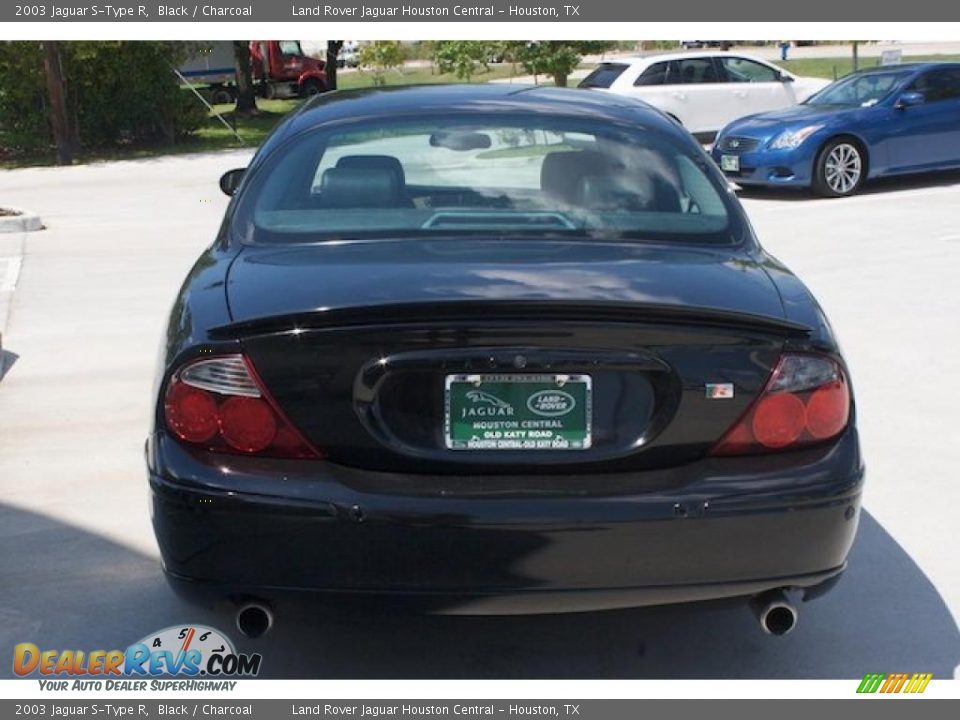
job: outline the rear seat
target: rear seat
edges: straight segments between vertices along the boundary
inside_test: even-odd
[[[672,185],[655,173],[647,173],[643,171],[627,173],[621,163],[596,150],[554,152],[545,156],[541,169],[541,187],[545,195],[564,204],[594,210],[618,210],[652,212],[681,212],[680,196]]]

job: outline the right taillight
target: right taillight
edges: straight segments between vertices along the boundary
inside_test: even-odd
[[[850,410],[850,395],[847,381],[839,364],[829,357],[801,354],[788,354],[782,356],[765,389],[748,410],[727,432],[711,452],[715,455],[743,455],[788,450],[828,440],[840,434],[847,426]]]
[[[211,451],[263,456],[297,458],[317,458],[321,456],[301,435],[272,399],[248,359],[239,354],[207,358],[186,364],[173,374],[168,384],[164,400],[164,417],[168,430],[182,442]]]

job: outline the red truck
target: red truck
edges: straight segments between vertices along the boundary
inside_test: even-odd
[[[325,65],[323,61],[312,58],[303,53],[299,41],[250,41],[251,71],[260,95],[267,98],[307,97],[325,91],[327,87]],[[231,41],[220,41],[204,44],[178,71],[187,82],[206,85],[205,93],[209,102],[216,104],[224,104],[234,102],[236,98],[236,82],[233,47]]]
[[[323,61],[305,55],[302,50],[299,41],[250,41],[251,62],[254,81],[258,84],[264,97],[269,98],[306,97],[323,92],[327,89],[325,66]]]

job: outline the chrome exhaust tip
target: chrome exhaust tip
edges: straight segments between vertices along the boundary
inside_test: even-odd
[[[764,633],[773,636],[784,636],[792,632],[798,622],[798,611],[781,588],[758,595],[751,599],[750,606]]]
[[[251,602],[242,606],[237,610],[235,618],[237,628],[244,637],[255,639],[264,635],[273,627],[273,612],[263,603]]]

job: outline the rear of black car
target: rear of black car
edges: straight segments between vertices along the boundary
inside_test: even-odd
[[[478,613],[549,612],[634,606],[760,594],[783,588],[825,589],[842,570],[856,529],[862,471],[847,370],[819,309],[795,278],[756,247],[738,206],[696,145],[652,111],[641,116],[651,127],[630,137],[617,115],[590,120],[610,127],[611,138],[536,117],[537,134],[520,132],[521,100],[500,97],[515,119],[494,127],[489,116],[447,119],[441,132],[422,117],[404,121],[402,133],[351,127],[336,136],[295,136],[252,170],[229,212],[221,240],[197,265],[174,310],[159,381],[156,426],[147,444],[154,522],[167,574],[184,593],[245,599],[356,593],[411,597],[438,611]],[[486,171],[507,189],[474,180]]]

